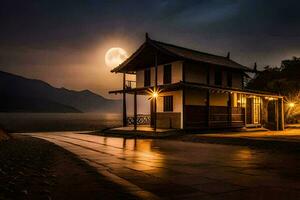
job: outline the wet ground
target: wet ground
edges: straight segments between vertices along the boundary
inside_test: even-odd
[[[243,146],[235,146],[215,144],[193,143],[180,141],[140,139],[131,139],[113,138],[81,134],[77,134],[72,132],[33,133],[28,135],[30,135],[50,141],[66,149],[75,154],[92,166],[96,168],[99,173],[106,176],[112,181],[121,185],[133,194],[142,199],[235,199],[300,199],[300,162],[299,155],[295,152],[291,153],[266,150],[260,149],[253,149]]]
[[[50,199],[61,200],[70,199],[74,200],[79,199],[99,199],[132,200],[139,199],[127,193],[121,186],[110,181],[105,177],[95,172],[93,168],[77,158],[71,153],[58,146],[51,143],[45,140],[18,135],[14,135],[11,139],[0,142],[0,200],[16,200],[20,199],[25,200],[45,199],[52,200]]]
[[[298,142],[300,145],[300,129],[298,128],[288,128],[282,131],[271,131],[269,130],[265,131],[249,132],[251,131],[245,132],[229,132],[223,133],[197,134],[193,134],[194,136],[205,137],[227,138],[241,138],[257,140],[274,141],[294,142]]]

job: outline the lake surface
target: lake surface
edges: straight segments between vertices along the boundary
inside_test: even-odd
[[[111,127],[121,126],[122,122],[122,114],[113,114],[91,113],[0,113],[0,126],[5,129],[11,132],[46,131],[53,131],[76,130],[98,130],[106,128]]]

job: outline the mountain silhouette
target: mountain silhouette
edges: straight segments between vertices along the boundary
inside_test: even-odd
[[[93,112],[116,113],[121,111],[121,100],[113,100],[107,99],[88,90],[79,91],[69,90],[65,88],[56,88],[45,82],[40,80],[30,79],[24,77],[1,71],[0,72],[0,112]]]

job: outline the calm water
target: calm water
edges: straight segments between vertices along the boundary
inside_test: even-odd
[[[15,132],[34,131],[52,131],[75,130],[98,130],[109,127],[121,126],[121,114],[112,114],[90,113],[0,113],[0,126],[5,129],[9,131]]]

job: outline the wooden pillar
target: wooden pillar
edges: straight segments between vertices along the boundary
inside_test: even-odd
[[[126,91],[125,93],[126,87],[126,73],[123,73],[123,126],[126,127],[127,125],[127,118],[126,103]]]
[[[263,112],[262,114],[263,110],[262,112],[263,107],[262,102],[263,104],[263,98],[261,97],[259,97],[259,122],[261,125],[262,128],[263,126],[263,114],[262,116]]]
[[[155,78],[154,91],[158,92],[156,91],[158,91],[157,85],[158,87],[158,72],[156,71],[158,71],[157,67],[158,69],[157,52],[155,55]],[[157,127],[157,97],[155,97],[154,100],[154,131],[156,131]]]
[[[284,113],[283,102],[283,98],[279,98],[278,101],[278,119],[279,123],[278,123],[279,125],[278,130],[284,130]]]
[[[182,89],[182,120],[181,118],[182,122],[182,128],[185,129],[186,129],[186,91],[185,84]],[[183,62],[182,65],[182,81],[184,84],[186,80],[185,79],[185,62]]]
[[[231,92],[229,92],[228,95],[228,103],[227,112],[228,116],[227,118],[228,122],[227,124],[230,128],[232,125],[232,107],[231,109],[232,105],[231,106],[232,102],[232,99]]]
[[[244,106],[245,104],[244,111],[244,122],[246,128],[247,122],[247,96],[245,95],[242,96],[245,98]]]
[[[211,90],[207,89],[206,98],[206,105],[207,119],[207,126],[209,129],[210,125],[210,91]]]
[[[275,103],[275,121],[276,119],[275,126],[275,130],[279,130],[279,114],[278,110],[279,112],[278,105],[278,100],[276,100]]]
[[[157,128],[157,99],[155,98],[153,99],[154,103],[154,125],[153,123],[154,126],[153,127],[155,132]]]
[[[137,92],[134,92],[134,130],[138,129],[137,128]]]
[[[186,129],[186,90],[185,86],[183,86],[182,91],[182,129]]]
[[[264,123],[264,126],[267,127],[268,127],[269,122],[268,119],[268,114],[269,116],[268,109],[268,100],[267,100],[264,98],[262,98],[263,103],[262,104],[262,110],[263,114],[262,112],[263,115],[262,115]]]
[[[206,98],[206,104],[207,120],[207,126],[209,129],[210,125],[210,94],[211,96],[210,91],[211,90],[207,89]],[[206,79],[207,85],[210,85],[210,68],[211,67],[207,66],[207,75]]]
[[[157,52],[155,55],[155,89],[157,89],[158,81],[158,61]]]

